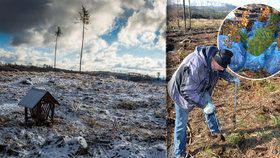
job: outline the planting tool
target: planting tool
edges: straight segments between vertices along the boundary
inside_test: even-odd
[[[236,113],[237,99],[237,93],[238,83],[235,83],[234,94],[234,109],[233,120],[234,130],[236,127]]]

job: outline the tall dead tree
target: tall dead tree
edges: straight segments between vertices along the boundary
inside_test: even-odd
[[[54,62],[54,68],[56,68],[56,58],[57,46],[58,38],[62,35],[61,28],[58,26],[56,31],[55,32],[56,39],[55,48]]]
[[[178,28],[180,31],[180,13],[179,15],[180,8],[180,4],[179,6],[180,0],[177,0],[177,8],[178,6],[177,11],[177,18]]]
[[[86,9],[83,5],[81,9],[79,12],[79,19],[82,23],[82,43],[80,56],[80,60],[79,71],[81,71],[82,57],[83,49],[84,39],[85,25],[88,25],[90,21],[90,15],[88,9]]]
[[[184,23],[185,33],[187,31],[186,22],[186,17],[185,4],[185,0],[183,0],[183,13]]]
[[[191,9],[190,0],[188,0],[189,4],[188,10],[189,16],[189,30],[191,30]]]

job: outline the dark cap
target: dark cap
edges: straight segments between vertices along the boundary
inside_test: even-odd
[[[230,65],[231,59],[231,58],[233,55],[234,54],[230,51],[226,49],[221,49],[223,50],[219,50],[214,56],[215,57],[213,57],[218,64],[223,67],[226,68],[229,63]]]

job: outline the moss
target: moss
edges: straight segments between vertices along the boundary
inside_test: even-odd
[[[277,90],[278,88],[278,86],[277,85],[272,83],[268,83],[267,88],[269,92],[273,92]]]
[[[271,134],[265,131],[258,131],[260,132],[256,132],[256,135],[260,138],[266,140],[272,139],[270,138],[272,137]]]
[[[230,145],[234,146],[238,145],[238,144],[241,140],[242,139],[242,135],[239,133],[233,133],[231,134],[227,136],[226,135],[226,140]]]
[[[271,81],[269,80],[261,80],[260,83],[260,87],[258,88],[263,88],[266,92],[270,92],[268,93],[274,92],[279,88],[279,84]]]
[[[265,115],[261,114],[257,115],[256,114],[254,122],[263,124],[267,122],[267,117]]]
[[[210,147],[211,146],[206,146],[208,147],[205,147],[203,151],[203,155],[208,156],[215,156],[216,155],[212,150]]]

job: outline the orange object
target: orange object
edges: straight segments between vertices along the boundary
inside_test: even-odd
[[[262,13],[259,18],[259,21],[263,21],[262,22],[267,20],[268,18],[268,16],[271,12],[270,6],[269,8],[268,6],[264,8],[261,8]]]

